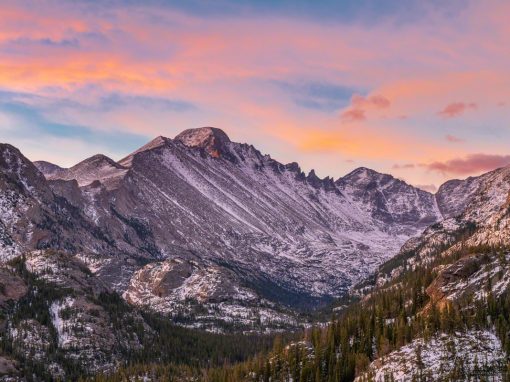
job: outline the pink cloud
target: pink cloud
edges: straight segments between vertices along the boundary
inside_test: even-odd
[[[403,165],[397,164],[395,164],[391,167],[394,169],[410,169],[415,167],[415,165],[411,163],[406,163],[408,164],[401,164]]]
[[[457,137],[449,134],[445,136],[445,138],[448,142],[453,143],[460,143],[465,141],[464,139]]]
[[[371,108],[378,109],[384,109],[390,107],[391,103],[387,98],[381,95],[374,95],[366,97],[362,96],[358,94],[354,94],[351,100],[351,104],[353,108],[358,109],[367,109]]]
[[[341,115],[342,120],[349,122],[360,121],[366,120],[366,117],[365,110],[361,109],[351,109],[344,111]]]
[[[372,110],[385,109],[389,107],[391,103],[387,98],[381,95],[372,95],[366,97],[358,94],[354,94],[351,99],[351,106],[341,114],[342,121],[350,122],[366,120],[367,118],[366,114],[368,110]]]
[[[477,104],[472,102],[470,103],[459,102],[455,102],[449,104],[442,110],[438,112],[438,116],[439,115],[444,118],[451,118],[456,117],[461,115],[466,111],[471,109],[472,110],[477,108]]]
[[[427,164],[420,165],[431,171],[437,172],[446,175],[468,175],[492,170],[497,168],[506,166],[510,164],[510,155],[502,155],[477,153],[468,155],[463,158],[456,158],[445,161],[437,161]]]

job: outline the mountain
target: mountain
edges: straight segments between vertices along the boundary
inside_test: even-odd
[[[408,231],[411,236],[416,233],[416,227],[425,227],[441,219],[442,215],[436,202],[435,196],[430,193],[409,185],[403,181],[394,178],[390,175],[377,173],[376,171],[365,168],[359,168],[335,182],[339,189],[355,204],[359,205],[361,209],[372,217],[375,221],[389,226],[393,225],[404,231]]]
[[[80,252],[109,253],[112,249],[111,243],[108,239],[94,224],[66,199],[54,194],[45,178],[37,168],[15,148],[4,143],[0,147],[0,244],[0,261],[4,262],[29,250],[55,247],[74,253]]]
[[[90,185],[93,181],[98,181],[106,187],[114,187],[113,183],[124,175],[127,169],[122,166],[111,159],[101,154],[97,154],[83,161],[68,169],[64,169],[47,162],[41,161],[34,163],[45,176],[49,180],[77,180],[79,187]]]
[[[440,210],[445,218],[430,226],[420,235],[412,238],[405,243],[397,256],[381,266],[377,274],[379,284],[383,283],[399,274],[420,264],[425,264],[431,262],[438,256],[445,257],[464,248],[474,248],[484,246],[506,246],[510,239],[509,213],[510,199],[510,166],[489,172],[478,177],[471,177],[464,180],[456,180],[448,181],[439,188],[435,196]]]
[[[431,223],[441,219],[434,196],[387,175],[366,169],[359,169],[336,181],[330,178],[320,179],[313,170],[306,175],[296,163],[282,164],[249,145],[232,142],[224,132],[215,128],[207,127],[183,131],[173,139],[159,137],[118,162],[100,155],[85,160],[70,168],[57,171],[47,164],[35,163],[45,175],[52,190],[78,208],[110,239],[117,252],[128,256],[132,261],[126,263],[122,256],[114,257],[95,252],[81,254],[94,262],[95,272],[133,303],[150,302],[151,307],[165,313],[191,311],[186,302],[191,299],[210,306],[212,312],[219,309],[217,319],[236,314],[235,319],[256,314],[257,307],[286,306],[292,309],[318,306],[346,294],[351,286],[364,278],[383,262],[394,255],[408,238],[418,234]],[[185,273],[179,272],[181,282],[157,284],[156,279],[143,276],[157,271],[159,278],[171,278],[177,264],[187,264]],[[272,320],[278,322],[281,313],[272,312]],[[228,285],[219,292],[217,285]]]
[[[440,187],[436,195],[438,206],[445,219],[430,226],[420,236],[410,239],[402,248],[398,255],[381,266],[370,283],[361,283],[355,289],[362,294],[365,301],[405,283],[413,290],[414,298],[419,297],[422,316],[444,321],[432,331],[421,333],[404,346],[372,362],[368,373],[358,380],[370,377],[377,381],[392,377],[397,381],[405,381],[407,376],[412,374],[435,380],[449,378],[456,380],[468,380],[476,375],[495,380],[507,380],[510,374],[508,363],[510,352],[509,334],[510,276],[510,165],[476,177],[449,181]],[[385,317],[393,326],[398,317]],[[418,275],[427,275],[424,281],[417,283]]]
[[[160,360],[153,372],[182,379],[212,377],[208,380],[226,380],[232,370],[236,374],[230,380],[251,380],[273,376],[275,380],[326,380],[374,380],[417,378],[466,378],[475,374],[496,379],[503,375],[510,350],[510,297],[510,166],[477,177],[448,181],[432,195],[393,177],[362,167],[339,179],[319,178],[313,170],[306,175],[296,163],[282,164],[248,144],[232,142],[222,130],[209,127],[187,130],[173,138],[158,137],[118,162],[99,154],[66,169],[47,162],[31,162],[9,144],[0,144],[0,375],[34,375],[44,378],[74,379],[83,374],[109,373],[128,362],[134,367],[128,372],[145,379],[150,362]],[[359,301],[336,307],[337,319],[306,331],[302,339],[282,345],[276,341],[272,352],[231,369],[218,367],[227,361],[239,361],[268,347],[268,341],[254,333],[291,331],[308,323],[303,311],[320,308],[337,299]],[[221,353],[213,364],[207,362],[214,348]],[[209,334],[181,328],[186,326],[221,333]],[[167,366],[183,362],[187,367]],[[232,331],[246,336],[228,336]]]
[[[358,301],[340,307],[338,316],[325,326],[318,326],[308,331],[300,338],[284,345],[276,343],[273,349],[261,359],[257,358],[234,366],[212,369],[207,375],[212,380],[220,374],[220,380],[253,381],[277,380],[288,381],[379,381],[507,381],[510,377],[510,238],[509,234],[510,196],[510,165],[473,178],[450,181],[441,186],[435,195],[436,205],[444,218],[428,227],[422,234],[407,240],[398,255],[380,266],[375,276],[357,285],[353,290],[359,297]],[[376,199],[377,193],[361,192],[357,198]],[[355,170],[355,177],[363,179],[368,169]],[[130,375],[139,376],[139,369],[133,368]],[[372,213],[385,209],[380,205]]]
[[[271,338],[266,336],[240,335],[221,335],[195,331],[174,325],[166,318],[132,308],[90,271],[88,266],[76,256],[53,250],[36,250],[10,261],[0,269],[0,381],[80,380],[84,377],[111,373],[121,365],[152,360],[185,363],[189,365],[212,365],[241,360],[254,353],[268,348]]]

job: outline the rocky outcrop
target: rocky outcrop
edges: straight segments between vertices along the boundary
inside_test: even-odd
[[[0,308],[5,306],[8,303],[12,301],[14,302],[18,300],[24,296],[27,292],[28,288],[26,284],[23,279],[13,273],[13,272],[6,268],[0,268]]]

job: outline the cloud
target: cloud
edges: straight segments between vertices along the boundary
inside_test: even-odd
[[[407,0],[403,8],[401,0],[387,0],[383,2],[376,0],[341,0],[325,0],[318,2],[312,2],[305,0],[262,1],[258,0],[225,0],[217,2],[194,0],[176,0],[172,1],[146,0],[145,3],[162,4],[169,8],[178,9],[191,15],[213,17],[222,19],[235,16],[248,18],[255,16],[265,16],[270,14],[274,17],[291,17],[306,21],[352,24],[357,23],[372,26],[376,23],[386,22],[390,19],[401,24],[417,22],[436,12],[441,11],[447,13],[453,17],[466,7],[463,1],[439,2],[433,1],[425,2],[418,0]],[[136,1],[125,1],[120,4],[136,4]]]
[[[468,155],[462,158],[456,158],[445,161],[437,161],[427,164],[420,164],[430,171],[437,172],[446,175],[469,175],[489,171],[497,168],[506,166],[510,164],[510,155],[501,155],[477,153]]]
[[[437,190],[437,186],[436,186],[433,184],[428,184],[424,185],[416,185],[414,186],[425,191],[432,192],[430,193],[435,193]]]
[[[453,143],[458,143],[465,142],[465,140],[461,138],[449,134],[445,136],[445,138],[448,142]]]
[[[159,108],[164,110],[181,112],[196,109],[196,106],[189,102],[181,100],[169,99],[158,97],[135,95],[116,93],[110,93],[99,98],[99,106],[105,110],[110,110],[118,108],[135,106],[148,109],[153,108]]]
[[[148,137],[141,134],[135,134],[113,129],[103,130],[94,129],[84,125],[61,123],[53,120],[47,117],[36,108],[27,103],[13,100],[7,101],[8,93],[0,94],[0,116],[4,116],[8,117],[9,125],[0,125],[0,131],[10,139],[16,140],[22,137],[30,137],[38,141],[52,137],[71,139],[104,148],[111,152],[123,152],[127,149],[132,151],[148,141]],[[12,97],[18,96],[13,93]]]
[[[362,121],[367,119],[366,111],[372,110],[376,110],[385,109],[390,107],[391,103],[387,98],[381,95],[362,96],[358,94],[354,94],[351,99],[351,104],[350,108],[341,113],[341,119],[346,122]]]
[[[401,164],[403,165],[397,164],[395,164],[391,167],[394,169],[410,169],[415,168],[415,164],[409,163],[405,164]]]
[[[271,81],[291,96],[295,104],[304,108],[328,112],[335,111],[348,105],[351,98],[357,89],[347,86],[335,84],[329,84],[317,81],[304,82],[302,81],[295,83],[283,81]]]
[[[447,105],[445,108],[438,112],[438,115],[444,118],[453,118],[462,115],[465,111],[469,110],[473,110],[477,108],[477,104],[472,102],[470,103],[459,102],[455,102]]]
[[[351,100],[352,107],[356,109],[384,109],[390,107],[391,103],[387,98],[381,95],[374,95],[366,97],[362,96],[358,94],[354,94]]]
[[[366,120],[366,117],[365,110],[359,109],[350,109],[341,113],[341,118],[343,121],[350,122],[361,121]]]

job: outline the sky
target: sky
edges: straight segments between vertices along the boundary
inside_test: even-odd
[[[391,174],[421,188],[433,191],[445,180],[476,175],[510,163],[510,23],[510,1],[322,0],[229,1],[39,0],[0,0],[0,141],[16,145],[30,160],[47,160],[66,167],[99,152],[118,160],[158,135],[173,137],[184,129],[209,125],[223,129],[233,141],[250,143],[282,163],[297,161],[306,172],[314,168],[318,175],[337,178],[361,166]]]

